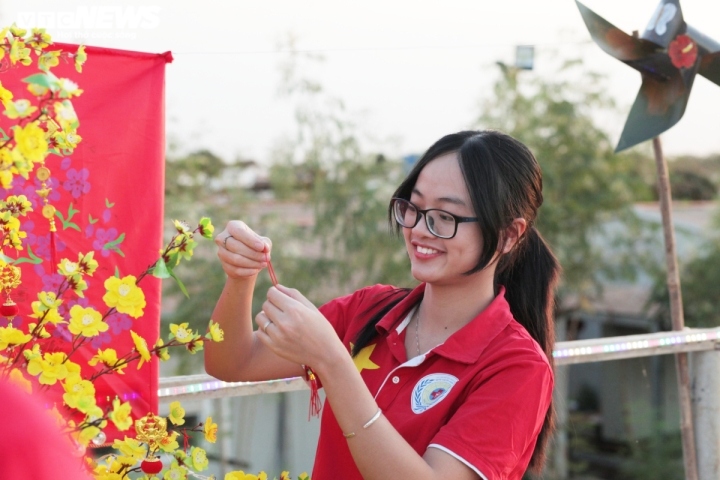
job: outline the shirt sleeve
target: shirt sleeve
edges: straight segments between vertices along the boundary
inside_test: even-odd
[[[353,293],[330,301],[319,308],[320,311],[333,326],[340,338],[344,341],[348,337],[348,333],[353,333],[359,329],[355,323],[360,322],[364,323],[371,317],[367,314],[377,303],[377,299],[396,291],[397,289],[391,286],[383,285],[374,285],[359,290]]]
[[[431,441],[429,447],[441,449],[467,465],[488,480],[521,478],[530,459],[552,398],[553,379],[552,370],[544,358],[539,357],[537,351],[528,351],[526,355],[520,352],[504,355],[504,359],[495,364],[495,368],[481,379],[462,404]]]

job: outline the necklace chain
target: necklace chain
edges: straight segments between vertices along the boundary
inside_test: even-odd
[[[419,339],[419,324],[420,318],[419,313],[420,309],[420,305],[419,304],[414,313],[415,321],[415,335],[417,354],[420,355],[421,353]]]

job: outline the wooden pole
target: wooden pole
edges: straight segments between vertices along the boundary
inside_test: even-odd
[[[658,175],[658,188],[663,225],[667,274],[667,284],[669,295],[671,317],[673,330],[680,331],[684,329],[684,319],[681,292],[671,208],[671,192],[668,172],[659,136],[652,140]],[[694,431],[693,426],[691,387],[687,352],[676,353],[676,369],[677,373],[680,405],[681,429],[685,475],[686,480],[698,480],[698,475]]]

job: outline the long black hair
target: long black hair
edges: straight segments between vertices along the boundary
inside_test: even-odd
[[[528,227],[511,251],[499,258],[494,280],[496,291],[501,284],[506,287],[505,296],[515,319],[523,326],[542,348],[549,362],[553,366],[554,329],[553,314],[555,308],[554,293],[560,270],[558,262],[534,225],[538,210],[542,203],[542,176],[539,164],[527,147],[509,135],[494,130],[464,131],[444,136],[428,149],[392,196],[409,200],[420,173],[429,162],[445,154],[456,152],[482,235],[482,251],[477,264],[465,274],[469,275],[487,267],[504,243],[503,233],[515,218],[524,218]],[[356,355],[377,336],[376,324],[409,293],[409,289],[398,289],[374,304],[382,306],[375,311],[368,322],[357,335],[352,354]],[[550,404],[529,465],[531,471],[538,473],[544,466],[546,445],[554,426],[554,410]],[[397,232],[401,228],[394,222],[390,206],[387,216]]]

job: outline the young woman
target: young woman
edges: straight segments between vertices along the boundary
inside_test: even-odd
[[[306,365],[318,376],[327,395],[312,480],[339,479],[520,479],[528,467],[536,471],[542,468],[545,444],[552,427],[553,292],[560,268],[533,224],[542,201],[542,179],[539,165],[530,151],[516,139],[495,131],[468,131],[444,136],[427,151],[395,193],[389,208],[390,217],[402,232],[414,277],[422,283],[412,290],[380,285],[365,288],[317,308],[299,292],[281,285],[269,289],[262,311],[255,318],[259,330],[252,331],[251,300],[257,274],[266,266],[265,256],[272,244],[240,221],[232,221],[216,238],[219,258],[228,278],[212,317],[224,329],[226,341],[205,346],[206,371],[225,381],[254,381],[304,375]]]

